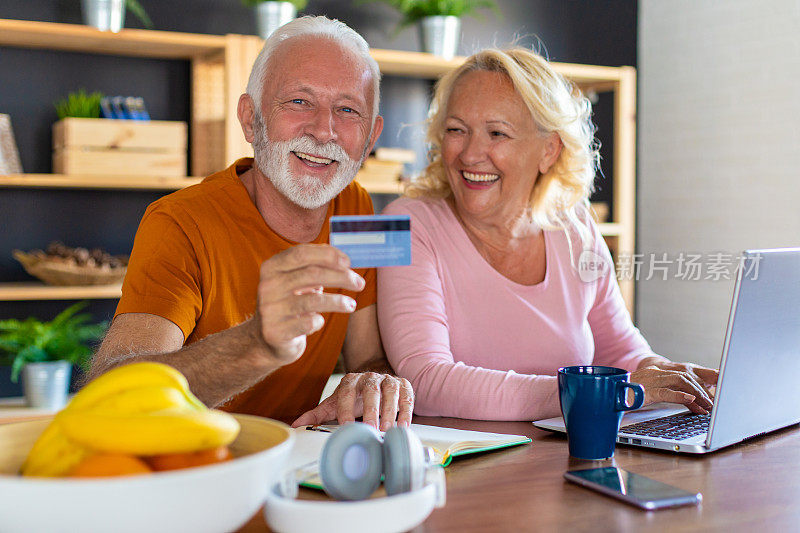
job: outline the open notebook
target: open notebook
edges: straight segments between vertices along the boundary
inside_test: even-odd
[[[463,430],[416,424],[412,424],[411,428],[420,439],[423,445],[433,448],[435,460],[445,467],[449,465],[454,458],[466,455],[491,451],[532,442],[529,437],[519,435],[501,434]],[[326,440],[338,427],[337,425],[326,425],[322,426],[306,426],[294,429],[295,441],[286,469],[295,471],[295,477],[301,485],[311,488],[322,489],[322,484],[318,474],[318,462]]]

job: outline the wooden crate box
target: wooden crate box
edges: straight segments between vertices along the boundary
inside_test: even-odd
[[[108,119],[66,118],[55,123],[53,127],[53,170],[55,174],[78,175],[183,177],[187,175],[187,126],[185,122],[169,121],[143,121]]]

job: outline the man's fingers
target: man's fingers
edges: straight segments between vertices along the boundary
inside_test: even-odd
[[[271,324],[268,328],[263,328],[263,335],[265,342],[273,346],[283,344],[292,341],[298,337],[310,335],[323,327],[324,323],[324,319],[321,315],[314,313],[309,313],[289,318],[275,324]]]
[[[360,291],[365,286],[365,280],[351,269],[330,268],[316,265],[309,265],[283,274],[279,279],[282,290],[292,293],[304,291],[310,288],[319,286],[333,288],[339,288],[354,291]]]
[[[276,305],[270,306],[277,311],[274,316],[289,316],[302,315],[308,313],[326,313],[331,312],[348,313],[354,311],[356,307],[356,303],[354,299],[348,296],[340,294],[335,294],[311,292],[299,295],[293,295],[284,299]]]
[[[351,269],[333,268],[317,265],[307,265],[300,268],[286,272],[276,272],[262,269],[259,285],[259,296],[263,299],[274,301],[279,300],[289,295],[311,292],[318,287],[338,288],[357,292],[363,289],[365,285],[365,280]]]
[[[303,414],[294,421],[291,426],[296,427],[319,424],[336,419],[336,403],[333,401],[328,401],[332,398],[328,398],[322,402],[315,408]]]
[[[410,427],[413,410],[414,392],[408,380],[384,374],[368,372],[365,373],[349,373],[345,375],[332,395],[324,400],[318,407],[304,414],[292,423],[293,427],[311,424],[318,424],[333,419],[337,419],[340,425],[354,421],[357,416],[362,416],[363,422],[384,432],[394,425],[396,419],[399,426]]]
[[[397,425],[403,427],[409,427],[411,423],[414,403],[414,394],[413,389],[409,381],[404,378],[400,378],[401,386],[398,403],[398,414]]]
[[[349,373],[343,377],[333,395],[336,402],[336,417],[339,423],[342,424],[355,421],[356,413],[356,402],[357,396],[356,389],[359,379],[359,374]]]
[[[301,244],[292,247],[270,258],[262,267],[262,274],[265,268],[272,272],[286,272],[298,269],[304,266],[314,264],[331,268],[349,268],[350,264],[349,257],[340,250],[328,244]]]
[[[323,294],[314,292],[288,298],[281,302],[261,306],[259,315],[262,317],[261,324],[264,338],[267,343],[274,346],[291,340],[302,335],[309,335],[321,329],[324,325],[324,318],[320,313],[336,312],[347,313],[354,311],[356,306],[356,301],[346,295],[334,294]]]
[[[363,411],[362,418],[363,422],[377,429],[379,428],[378,421],[380,412],[381,396],[381,382],[384,376],[376,373],[367,372],[363,374],[358,383],[357,390],[361,397],[363,404]]]
[[[324,326],[323,313],[350,313],[356,310],[356,302],[351,297],[340,294],[325,294],[322,287],[328,287],[356,291],[362,290],[366,284],[365,280],[349,268],[350,262],[346,254],[329,245],[297,245],[270,258],[261,265],[257,296],[256,315],[261,334],[269,349],[282,360],[300,357],[305,346],[305,338],[299,343],[298,338],[314,333]]]
[[[398,412],[398,404],[400,388],[400,384],[399,380],[391,376],[385,376],[381,382],[380,419],[380,431],[386,431],[394,425]]]

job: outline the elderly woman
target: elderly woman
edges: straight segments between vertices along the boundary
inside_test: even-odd
[[[418,414],[494,420],[535,420],[559,414],[556,372],[560,366],[593,364],[621,367],[632,371],[631,380],[645,386],[645,403],[664,401],[685,404],[691,411],[705,414],[712,404],[708,388],[716,382],[717,371],[690,364],[674,363],[654,353],[632,322],[621,297],[612,266],[604,269],[600,278],[585,282],[576,268],[580,254],[587,250],[613,265],[607,246],[587,211],[598,157],[589,101],[541,57],[524,48],[482,50],[439,81],[432,104],[428,134],[431,162],[420,178],[384,212],[412,216],[412,266],[380,269],[378,310],[381,333],[389,360],[400,376],[410,379],[416,394],[415,410]]]

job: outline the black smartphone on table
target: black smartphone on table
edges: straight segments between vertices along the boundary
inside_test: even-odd
[[[573,470],[565,472],[564,477],[569,481],[597,491],[643,509],[652,510],[688,505],[695,505],[701,502],[703,496],[699,493],[694,493],[615,467],[603,467],[583,470]]]

